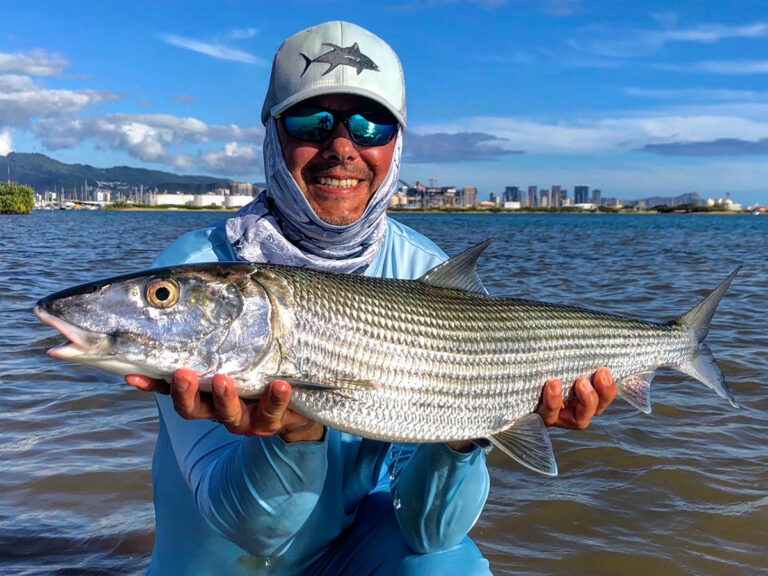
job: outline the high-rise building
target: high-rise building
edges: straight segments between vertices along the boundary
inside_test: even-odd
[[[538,191],[537,186],[528,186],[528,206],[534,208],[538,207]]]
[[[589,202],[589,186],[575,186],[574,191],[574,200],[575,204],[585,204]]]
[[[462,191],[462,205],[467,208],[475,206],[478,202],[478,191],[476,187],[470,186],[465,186]]]
[[[597,206],[601,206],[601,190],[599,189],[593,189],[591,197],[591,202]]]
[[[551,188],[551,206],[556,207],[562,207],[564,203],[565,191],[558,185],[553,185]]]

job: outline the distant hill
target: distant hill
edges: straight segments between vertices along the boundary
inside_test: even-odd
[[[0,157],[0,180],[4,181],[9,166],[11,180],[18,184],[31,186],[39,193],[53,189],[71,191],[75,187],[82,188],[87,180],[89,188],[101,187],[111,189],[126,189],[143,187],[147,189],[156,188],[170,192],[203,193],[229,184],[231,180],[201,175],[180,175],[168,172],[123,166],[108,168],[98,168],[85,164],[65,164],[40,153],[21,153],[13,152],[4,157]]]
[[[649,208],[656,206],[679,206],[687,204],[693,204],[700,205],[704,204],[704,201],[696,192],[679,195],[674,197],[666,197],[656,196],[634,201],[633,204],[641,204]]]

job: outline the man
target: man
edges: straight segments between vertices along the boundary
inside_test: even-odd
[[[275,380],[259,401],[240,401],[228,376],[216,375],[211,395],[199,393],[196,373],[181,369],[170,385],[131,375],[127,382],[141,389],[159,392],[160,431],[153,465],[157,534],[150,570],[153,576],[169,574],[243,574],[266,573],[298,575],[490,574],[487,562],[467,535],[483,508],[490,487],[484,452],[468,442],[404,446],[363,439],[329,429],[290,410],[291,385]],[[232,218],[182,237],[157,260],[157,265],[193,262],[241,260],[287,264],[382,277],[416,279],[447,256],[427,238],[386,217],[386,208],[397,185],[406,114],[404,77],[399,60],[390,47],[368,31],[346,22],[328,22],[290,37],[277,52],[261,117],[266,127],[264,150],[267,191]],[[560,382],[548,383],[540,410],[544,423],[582,429],[615,398],[616,390],[609,373],[602,369],[592,381],[577,382],[577,399],[563,407]]]

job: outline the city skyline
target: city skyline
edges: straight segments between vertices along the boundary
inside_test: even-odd
[[[426,176],[450,185],[478,187],[480,199],[502,195],[507,185],[573,188],[586,183],[612,197],[632,199],[697,192],[701,197],[731,197],[745,205],[768,202],[768,58],[768,18],[763,0],[749,0],[735,4],[652,0],[642,3],[617,3],[606,0],[406,0],[366,6],[365,15],[346,0],[319,3],[291,0],[276,5],[223,0],[217,4],[195,1],[89,3],[80,0],[54,5],[38,0],[5,4],[0,36],[0,156],[12,152],[41,152],[62,161],[104,167],[124,165],[258,182],[263,180],[261,145],[264,133],[259,116],[272,56],[282,40],[298,30],[331,19],[350,19],[387,39],[401,57],[407,77],[409,118],[401,176],[410,183]]]

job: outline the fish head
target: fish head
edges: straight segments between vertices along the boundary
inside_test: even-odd
[[[158,269],[88,283],[53,294],[40,300],[33,311],[42,322],[60,331],[70,341],[47,352],[51,358],[90,365],[120,375],[135,373],[168,380],[177,368],[191,368],[206,377],[218,371],[223,355],[228,357],[230,371],[238,371],[232,352],[247,344],[250,354],[243,354],[243,364],[266,348],[270,337],[270,303],[260,286],[248,282],[249,265],[210,264]],[[240,327],[240,318],[245,308],[250,312],[247,328]],[[233,336],[233,326],[239,326]]]

